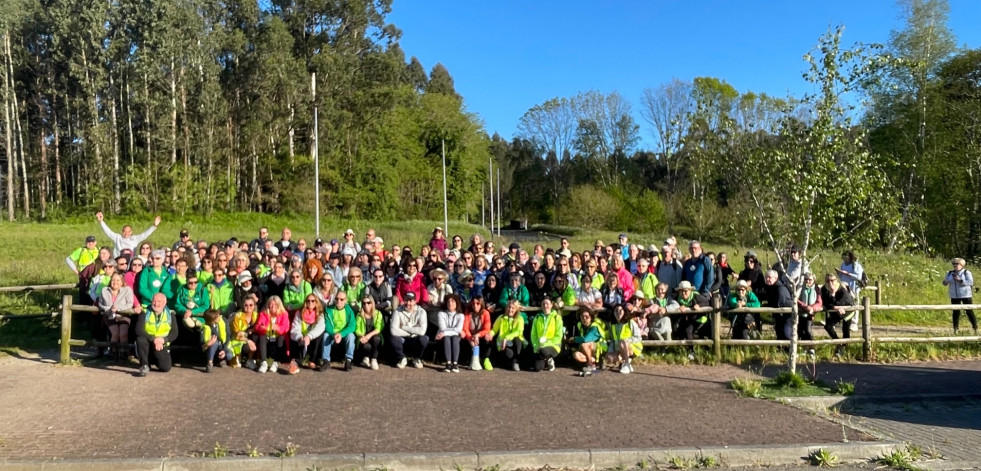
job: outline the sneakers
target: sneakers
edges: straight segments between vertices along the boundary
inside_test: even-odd
[[[519,363],[517,361],[513,361],[512,364],[512,371],[518,372],[520,369]]]
[[[146,377],[149,371],[149,366],[147,365],[142,365],[138,370],[136,374],[137,377]]]
[[[425,366],[424,365],[421,359],[415,358],[411,361],[413,361],[413,366],[417,369],[421,369]]]
[[[623,374],[629,374],[633,372],[632,366],[628,363],[624,363],[621,367],[620,369],[620,373]]]
[[[210,374],[213,373],[213,364],[212,362],[208,362],[206,365],[205,372],[206,373]]]
[[[693,361],[695,360],[695,356],[694,353],[689,353],[687,357],[689,361]]]
[[[307,365],[307,368],[311,370],[313,370],[317,369],[317,366],[315,362],[311,361],[309,361]]]
[[[218,366],[223,368],[228,366],[228,362],[225,360],[221,360],[218,365]]]
[[[259,366],[258,371],[258,373],[262,374],[267,372],[269,368],[269,364],[267,362],[263,361]]]
[[[250,370],[255,370],[257,365],[256,366],[256,361],[253,359],[249,359],[246,363],[246,368]]]
[[[473,356],[470,365],[470,370],[474,371],[481,370],[481,367],[479,357],[475,356]]]
[[[348,358],[347,357],[344,361],[344,371],[351,371],[352,369],[352,360]]]
[[[455,373],[459,373],[460,371],[459,365],[456,363],[452,363],[451,366],[451,372]]]
[[[483,361],[483,369],[487,371],[493,371],[493,366],[489,358],[485,358]]]
[[[370,368],[370,360],[368,357],[364,357],[360,364],[361,367],[366,368]]]
[[[238,357],[236,356],[237,357],[233,357],[229,364],[232,368],[239,368],[242,366]]]
[[[555,370],[555,365],[554,360],[553,358],[550,358],[546,359],[546,370],[551,372]]]
[[[379,369],[379,365],[377,359],[371,359],[370,362],[370,368],[373,370],[377,370]]]
[[[275,361],[273,361],[271,365],[269,367],[269,371],[272,373],[277,373],[279,368],[279,363]]]
[[[298,373],[299,371],[299,366],[296,361],[291,361],[288,367],[288,372],[290,375],[294,375]]]
[[[406,367],[408,362],[408,361],[407,357],[404,357],[399,360],[397,364],[396,363],[397,368],[402,369]]]
[[[443,370],[440,371],[444,372],[448,372],[446,373],[452,372],[452,364],[448,362],[447,362]]]
[[[588,366],[584,366],[579,374],[580,377],[588,377],[592,375],[592,371],[593,369],[591,366],[587,365]]]
[[[195,323],[193,318],[191,317],[185,317],[184,319],[184,323],[187,328],[193,330],[195,327]]]

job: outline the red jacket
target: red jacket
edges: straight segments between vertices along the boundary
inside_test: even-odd
[[[275,325],[272,325],[271,315],[265,310],[259,313],[258,319],[253,330],[260,335],[268,335],[271,329],[275,334],[277,336],[286,336],[289,331],[290,325],[289,317],[288,313],[284,311],[278,315],[275,321]]]
[[[424,279],[424,276],[421,272],[417,272],[415,277],[410,281],[405,274],[399,276],[396,285],[396,293],[401,305],[405,300],[405,294],[411,292],[416,295],[416,302],[419,304],[428,304],[428,293]]]
[[[475,334],[481,338],[486,338],[490,334],[492,325],[491,322],[489,310],[484,309],[479,314],[481,321],[481,330]],[[466,340],[472,339],[473,335],[471,331],[471,324],[473,313],[469,313],[465,315],[461,337]]]

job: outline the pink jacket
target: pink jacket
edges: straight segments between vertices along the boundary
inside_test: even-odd
[[[405,300],[405,294],[411,292],[416,295],[416,302],[420,304],[424,304],[428,303],[428,292],[424,280],[424,276],[421,272],[417,272],[414,278],[410,281],[405,274],[399,276],[396,285],[396,293],[401,305]]]
[[[275,321],[275,325],[272,325],[272,321],[269,312],[264,310],[260,312],[254,330],[257,334],[269,336],[270,330],[274,332],[276,336],[284,336],[289,332],[290,324],[288,313],[284,311],[278,315]]]
[[[624,300],[629,300],[635,291],[633,280],[633,275],[624,267],[616,272],[620,288],[624,291]]]

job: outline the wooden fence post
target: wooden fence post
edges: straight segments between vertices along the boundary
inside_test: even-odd
[[[871,323],[871,316],[870,301],[869,297],[866,296],[862,298],[862,304],[863,308],[862,313],[863,358],[863,361],[867,362],[870,361],[872,352]]]
[[[876,280],[875,285],[876,288],[875,293],[875,304],[877,305],[881,305],[882,303],[882,285],[881,280]]]
[[[71,309],[72,303],[72,295],[64,295],[62,299],[61,331],[60,348],[60,362],[63,364],[68,364],[70,359],[70,345],[72,325],[72,313]]]
[[[712,300],[712,336],[715,361],[722,361],[721,328],[721,313],[722,301],[720,296],[717,293]]]

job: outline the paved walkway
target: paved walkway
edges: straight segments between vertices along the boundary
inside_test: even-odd
[[[802,444],[868,440],[872,438],[784,404],[738,397],[726,387],[729,380],[749,374],[736,366],[672,366],[638,367],[635,375],[604,372],[588,379],[576,377],[570,369],[539,373],[505,371],[444,373],[431,369],[396,369],[314,372],[305,369],[296,376],[224,369],[207,376],[198,369],[178,368],[167,374],[153,373],[147,378],[133,378],[131,367],[60,367],[35,358],[0,358],[0,402],[4,407],[4,420],[0,420],[0,459],[175,457],[211,452],[218,441],[233,453],[243,453],[249,444],[268,456],[292,442],[300,454],[484,451]]]

